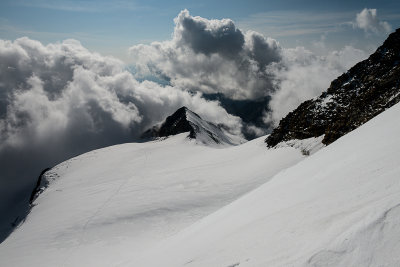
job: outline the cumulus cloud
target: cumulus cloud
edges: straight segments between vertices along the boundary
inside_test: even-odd
[[[183,105],[187,106],[208,120],[226,125],[233,133],[240,134],[241,119],[228,114],[217,102],[207,101],[198,93],[191,93],[177,87],[165,86],[149,81],[138,82],[131,73],[125,70],[125,65],[119,60],[90,52],[77,41],[70,40],[45,46],[39,42],[24,37],[14,41],[0,40],[0,167],[2,171],[0,192],[2,196],[1,211],[11,207],[20,190],[24,195],[31,190],[37,176],[44,168],[78,154],[97,148],[118,143],[133,141],[147,128],[160,121]]]
[[[243,32],[235,26],[234,22],[230,19],[214,20],[191,16],[187,10],[183,10],[174,20],[175,27],[172,39],[164,42],[155,42],[150,45],[135,45],[129,49],[138,72],[137,75],[141,76],[155,75],[167,78],[173,86],[177,86],[194,92],[215,93],[221,93],[234,99],[254,99],[268,95],[273,89],[271,73],[268,72],[268,67],[281,60],[281,48],[277,41],[252,31]]]
[[[293,49],[284,49],[281,65],[284,67],[273,70],[276,78],[275,82],[276,90],[271,96],[271,100],[269,104],[270,112],[265,115],[264,119],[266,123],[278,124],[280,119],[286,115],[304,101],[319,95],[329,87],[330,82],[357,63],[368,56],[364,51],[346,45],[341,51],[333,51],[324,56],[318,56],[303,47],[297,47]]]
[[[136,76],[156,76],[166,79],[173,85],[193,91],[199,91],[205,93],[221,93],[232,99],[259,99],[266,96],[271,96],[269,111],[264,116],[265,127],[252,132],[259,134],[265,133],[269,124],[275,124],[290,111],[295,108],[302,102],[318,95],[329,87],[331,81],[367,55],[361,50],[348,46],[339,51],[327,52],[322,56],[318,56],[303,47],[297,47],[293,49],[282,48],[277,41],[253,31],[244,32],[237,28],[231,19],[210,20],[196,16],[191,16],[188,11],[184,10],[174,19],[175,27],[172,39],[164,42],[155,42],[149,45],[136,45],[130,48],[137,70]],[[376,11],[367,10],[367,14],[372,14],[376,25],[385,25],[376,19]],[[324,45],[324,40],[321,40],[319,45]]]
[[[388,33],[392,30],[391,26],[388,22],[379,20],[377,14],[377,10],[375,9],[369,9],[365,8],[359,13],[357,13],[355,22],[352,23],[352,24],[354,28],[358,28],[363,30],[367,33]]]

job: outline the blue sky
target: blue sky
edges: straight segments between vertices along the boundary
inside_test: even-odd
[[[192,15],[211,19],[232,18],[241,29],[258,31],[265,35],[276,39],[285,47],[304,46],[313,50],[319,42],[323,41],[329,49],[339,49],[345,45],[350,45],[369,51],[374,49],[385,39],[387,34],[375,34],[367,33],[360,29],[356,30],[349,24],[363,8],[377,8],[379,20],[388,22],[394,30],[400,26],[400,1],[316,1],[312,0],[306,1],[285,0],[275,1],[209,1],[178,1],[174,0],[168,1],[155,0],[143,1],[134,1],[122,0],[118,1],[46,0],[2,0],[0,4],[0,38],[13,40],[19,37],[27,36],[45,43],[60,41],[69,38],[78,39],[85,47],[103,54],[112,55],[124,59],[129,47],[136,44],[170,39],[174,26],[173,19],[183,9],[188,9]]]

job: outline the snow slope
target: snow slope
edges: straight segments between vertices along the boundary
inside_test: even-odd
[[[195,140],[188,140],[185,133],[158,142],[119,145],[86,153],[56,166],[47,176],[52,179],[49,188],[35,200],[35,206],[25,222],[0,246],[0,266],[217,266],[400,266],[400,125],[397,120],[400,115],[399,103],[362,126],[315,153],[319,140],[310,140],[301,144],[289,143],[275,149],[266,149],[262,138],[237,146],[219,149],[198,145]],[[307,150],[313,155],[304,158],[300,150]]]
[[[400,113],[399,103],[357,129],[292,167],[279,173],[268,182],[237,200],[160,243],[141,257],[123,264],[130,266],[292,266],[400,266],[400,124],[398,120]]]
[[[24,223],[7,239],[0,246],[0,266],[113,266],[129,262],[151,249],[161,240],[173,235],[207,215],[212,213],[267,181],[279,171],[298,162],[304,158],[300,150],[289,147],[267,150],[262,137],[239,146],[232,146],[219,149],[196,144],[197,141],[186,138],[187,132],[164,140],[138,144],[124,144],[93,151],[67,161],[55,167],[45,175],[50,181],[50,186],[34,201],[35,205]]]

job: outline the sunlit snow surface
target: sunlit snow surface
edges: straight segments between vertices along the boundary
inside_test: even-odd
[[[266,182],[279,171],[292,165],[304,158],[300,151],[290,147],[268,151],[262,137],[239,146],[218,148],[201,145],[196,141],[185,137],[189,134],[185,133],[163,140],[139,144],[124,144],[93,151],[67,161],[50,170],[50,186],[35,200],[35,205],[25,222],[4,242],[0,245],[0,266],[112,266],[137,258],[163,239],[176,233],[200,219],[226,205],[245,193]]]
[[[400,266],[400,124],[398,120],[400,113],[399,103],[362,126],[290,168],[283,171],[258,188],[164,241],[139,259],[132,260],[126,265],[143,266],[319,266]]]
[[[400,266],[400,126],[398,122],[400,108],[398,104],[330,145],[315,152],[319,146],[317,139],[306,141],[302,144],[287,144],[275,149],[266,149],[263,137],[238,146],[217,149],[196,144],[194,140],[187,140],[183,134],[153,143],[119,145],[91,152],[65,162],[53,169],[58,176],[35,202],[35,206],[25,222],[0,247],[0,266],[223,266]],[[300,152],[304,147],[309,148],[312,155],[306,157]]]

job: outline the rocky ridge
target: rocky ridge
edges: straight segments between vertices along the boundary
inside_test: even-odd
[[[295,139],[304,139],[312,137],[318,137],[324,135],[322,142],[327,145],[333,142],[342,136],[358,127],[377,115],[400,101],[400,29],[397,29],[394,33],[390,34],[384,43],[367,59],[357,64],[348,71],[340,76],[332,82],[329,88],[318,97],[304,102],[297,108],[280,121],[279,125],[265,140],[269,147],[275,147],[279,142]]]

